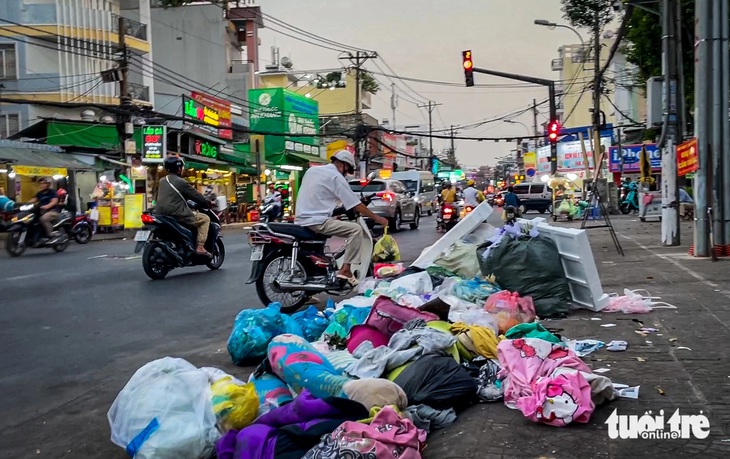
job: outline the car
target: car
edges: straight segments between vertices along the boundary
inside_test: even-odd
[[[402,182],[410,192],[414,193],[413,197],[418,203],[418,210],[422,216],[425,213],[430,216],[434,211],[433,203],[436,199],[435,179],[432,173],[427,171],[410,170],[408,171],[394,172],[390,178]]]
[[[415,194],[407,190],[406,186],[400,180],[384,179],[375,179],[363,185],[359,180],[353,180],[349,182],[351,188],[355,193],[367,196],[373,194],[375,195],[368,208],[374,213],[389,220],[389,227],[392,232],[401,231],[403,223],[409,223],[411,229],[418,229],[420,222],[420,214],[418,204],[414,198]],[[370,226],[374,223],[367,219]]]
[[[547,183],[540,182],[524,183],[513,186],[514,193],[519,197],[524,213],[533,210],[543,213],[547,211],[552,212],[552,190],[548,187]]]

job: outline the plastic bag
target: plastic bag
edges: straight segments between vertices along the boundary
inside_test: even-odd
[[[232,376],[228,376],[219,380],[211,385],[212,399],[213,409],[217,419],[220,430],[225,433],[232,429],[240,430],[252,423],[257,416],[259,405],[259,400],[254,385],[250,383],[240,385],[236,383]]]
[[[508,291],[501,291],[489,296],[487,300],[484,309],[495,316],[498,326],[501,335],[514,326],[521,323],[532,322],[535,320],[535,309],[531,297],[521,297],[516,293],[512,293]]]
[[[115,399],[108,413],[112,442],[125,449],[128,455],[137,459],[195,459],[206,456],[213,451],[215,441],[220,437],[212,404],[210,387],[207,374],[185,360],[177,358],[167,357],[147,363],[136,372]]]
[[[497,334],[499,330],[497,319],[489,313],[480,309],[475,310],[467,310],[463,311],[455,310],[450,311],[449,316],[449,320],[455,323],[462,322],[468,325],[474,325],[489,328]]]
[[[263,309],[244,309],[235,318],[231,334],[228,339],[227,348],[234,364],[242,365],[253,359],[262,359],[266,354],[268,345],[273,337],[283,333],[291,333],[299,336],[303,334],[300,327],[291,317],[280,314],[280,303],[273,303]]]
[[[662,299],[660,298],[651,296],[647,290],[635,290],[625,289],[623,297],[616,294],[610,295],[609,304],[602,312],[622,312],[627,314],[636,313],[646,313],[650,312],[654,309],[676,309],[676,306],[660,301],[654,301]]]
[[[411,274],[395,279],[390,283],[390,287],[392,290],[403,289],[407,293],[418,295],[424,294],[433,291],[433,287],[430,275],[426,271],[414,274]]]
[[[270,373],[263,373],[257,377],[252,373],[249,379],[249,383],[253,384],[255,390],[258,398],[258,417],[273,409],[293,401],[293,396],[286,383],[285,383],[275,375]]]
[[[394,238],[388,234],[387,227],[385,227],[384,234],[374,245],[372,262],[395,262],[400,260],[400,252],[397,244]]]
[[[296,313],[291,316],[301,329],[304,338],[311,342],[318,340],[320,338],[330,322],[328,318],[323,314],[314,306],[310,305],[306,310]]]
[[[452,294],[466,301],[476,303],[482,303],[492,294],[500,291],[499,287],[485,281],[481,281],[476,278],[469,280],[464,280],[459,282],[452,287]]]
[[[361,296],[357,296],[342,300],[335,305],[335,311],[338,311],[347,305],[355,307],[371,307],[374,303],[377,298],[377,295],[372,295],[369,297]]]
[[[371,311],[371,307],[357,307],[349,305],[345,305],[334,313],[330,318],[330,322],[324,333],[326,335],[337,335],[342,338],[346,338],[353,327],[364,323]]]
[[[384,278],[396,276],[401,273],[405,270],[405,266],[401,263],[375,263],[374,266],[374,272],[377,278]]]
[[[458,241],[448,249],[434,261],[435,265],[450,271],[463,278],[473,278],[480,273],[479,264],[476,254],[476,245]]]

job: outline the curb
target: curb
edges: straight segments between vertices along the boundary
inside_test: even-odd
[[[119,240],[132,238],[136,230],[124,230],[117,233],[96,233],[90,242],[100,242],[114,240]],[[242,229],[245,230],[251,228],[254,223],[232,223],[234,224],[222,225],[222,231],[224,233]],[[4,241],[7,237],[7,233],[0,233],[0,241]]]

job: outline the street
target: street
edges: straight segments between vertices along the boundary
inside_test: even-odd
[[[3,357],[0,381],[0,453],[1,457],[125,457],[124,452],[110,442],[106,413],[117,394],[136,370],[147,362],[169,355],[185,358],[197,365],[222,368],[244,379],[249,373],[231,364],[226,345],[234,317],[241,309],[261,307],[253,285],[245,285],[250,272],[250,250],[243,230],[224,232],[227,254],[223,267],[216,272],[200,267],[175,270],[164,281],[150,281],[143,272],[140,257],[133,254],[134,241],[95,241],[84,246],[73,244],[64,253],[58,254],[50,250],[29,250],[20,258],[10,259],[4,250],[0,253],[0,282],[5,288],[0,304],[0,353]],[[405,230],[396,236],[404,260],[414,260],[422,248],[439,239],[433,217],[425,217],[418,231]]]

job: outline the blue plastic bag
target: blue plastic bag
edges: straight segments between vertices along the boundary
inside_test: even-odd
[[[291,317],[300,328],[302,333],[297,335],[302,336],[310,342],[317,341],[321,336],[329,324],[329,321],[325,314],[319,312],[315,306],[311,305],[306,310],[293,314]],[[298,334],[292,332],[287,333]]]
[[[324,334],[331,335],[337,335],[343,338],[347,337],[350,331],[353,326],[363,324],[370,313],[372,307],[357,307],[349,305],[345,305],[340,309],[332,314],[329,325],[324,332]]]
[[[256,359],[260,359],[266,356],[268,344],[275,336],[285,333],[295,334],[299,336],[303,335],[301,328],[290,316],[281,314],[280,310],[281,306],[279,303],[273,303],[263,309],[244,309],[235,318],[232,331],[227,344],[227,348],[234,364],[242,365]]]
[[[453,286],[452,291],[453,295],[465,301],[478,304],[483,302],[492,294],[500,291],[500,288],[488,282],[479,280],[478,277],[470,280],[464,280],[459,282]]]

